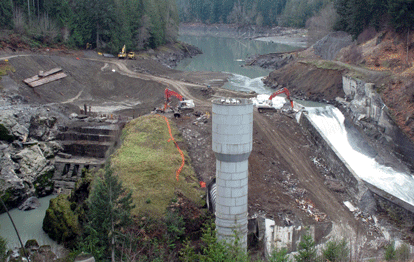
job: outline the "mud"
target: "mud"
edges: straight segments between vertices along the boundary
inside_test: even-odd
[[[29,53],[25,56],[11,56],[7,54],[10,64],[15,68],[15,72],[8,72],[8,81],[0,81],[2,95],[11,97],[17,95],[24,98],[24,103],[45,105],[51,110],[67,115],[78,113],[85,104],[91,107],[96,114],[110,114],[133,117],[149,113],[164,102],[163,94],[164,88],[170,88],[180,93],[187,98],[195,100],[197,114],[187,114],[175,120],[185,141],[183,148],[188,150],[192,164],[199,179],[208,182],[215,174],[215,159],[211,147],[211,118],[199,118],[208,111],[211,116],[211,97],[216,96],[248,96],[247,94],[227,91],[220,88],[227,78],[226,74],[209,72],[197,73],[180,72],[160,65],[153,59],[122,60],[107,58],[88,52],[60,53],[34,55]],[[349,197],[339,189],[342,185],[328,184],[323,165],[323,155],[316,155],[316,150],[292,115],[280,113],[270,114],[259,114],[255,112],[254,117],[254,146],[249,161],[249,216],[263,216],[275,219],[276,223],[282,225],[290,221],[295,225],[307,226],[313,224],[331,222],[337,230],[337,236],[343,234],[350,237],[361,236],[353,244],[365,258],[377,253],[373,248],[361,248],[369,241],[381,238],[376,229],[364,222],[356,219],[343,203]],[[62,67],[68,77],[33,89],[21,82],[41,70],[45,71],[57,66]],[[338,92],[333,89],[323,91],[334,97],[339,94],[329,92]],[[322,74],[321,78],[334,78]],[[313,212],[308,212],[311,205]]]

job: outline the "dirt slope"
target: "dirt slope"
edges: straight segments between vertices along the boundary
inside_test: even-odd
[[[16,73],[9,73],[9,77],[18,85],[17,93],[25,97],[28,103],[41,103],[50,105],[52,110],[62,110],[68,114],[74,112],[79,113],[79,109],[85,104],[92,106],[92,111],[109,114],[111,113],[132,116],[149,113],[153,108],[163,103],[163,90],[167,87],[174,89],[188,98],[195,99],[196,110],[202,113],[211,112],[211,93],[222,95],[241,96],[241,94],[226,91],[213,86],[213,91],[205,88],[210,79],[225,79],[225,75],[214,73],[199,74],[196,78],[187,73],[180,73],[174,70],[158,67],[144,60],[128,61],[98,57],[79,57],[55,55],[50,56],[32,55],[21,57],[9,57],[9,63],[16,69]],[[353,215],[342,203],[347,197],[325,186],[325,179],[322,171],[315,163],[314,159],[318,157],[295,119],[290,116],[281,114],[263,115],[254,113],[254,145],[249,164],[249,216],[262,215],[275,219],[280,226],[291,221],[295,225],[303,225],[320,224],[332,222],[332,227],[342,235],[355,239],[359,235],[368,240],[373,231],[369,229],[369,225],[356,220]],[[207,181],[215,175],[215,159],[211,147],[211,120],[202,121],[192,114],[176,120],[186,142],[183,147],[189,151],[191,161],[200,180]],[[35,74],[40,70],[48,70],[54,67],[61,67],[69,76],[64,79],[33,89],[25,85],[22,80]],[[6,86],[1,90],[4,95],[11,95],[12,91]],[[204,85],[192,84],[186,81],[200,82]],[[357,245],[363,245],[364,241],[357,239]],[[150,70],[153,74],[142,73]],[[146,70],[145,64],[150,64]],[[312,213],[308,211],[311,205]],[[321,236],[317,241],[322,241]]]

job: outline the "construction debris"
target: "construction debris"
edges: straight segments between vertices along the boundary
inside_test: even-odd
[[[55,68],[45,72],[40,70],[39,74],[24,80],[23,81],[31,87],[35,87],[63,78],[67,76],[65,73],[61,72],[63,68]]]

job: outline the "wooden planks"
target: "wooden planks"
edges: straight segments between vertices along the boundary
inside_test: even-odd
[[[51,75],[51,76],[41,78],[38,80],[28,83],[29,86],[34,87],[42,85],[59,79],[63,78],[67,76],[65,73],[61,72],[61,73]]]
[[[30,86],[33,87],[39,86],[65,77],[67,76],[64,72],[58,73],[58,72],[62,71],[62,68],[55,68],[45,72],[41,71],[40,70],[39,74],[24,80],[22,81],[24,82]]]
[[[52,69],[48,71],[45,72],[41,71],[39,73],[39,77],[45,77],[56,73],[62,71],[62,68],[55,68],[53,69]]]

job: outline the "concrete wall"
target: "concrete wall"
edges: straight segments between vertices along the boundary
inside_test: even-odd
[[[354,123],[364,129],[365,133],[383,143],[386,143],[393,148],[410,167],[413,173],[414,171],[414,144],[398,127],[393,120],[389,111],[389,110],[383,102],[380,95],[376,92],[374,84],[370,83],[365,83],[364,81],[348,76],[343,76],[343,89],[346,95],[346,100],[351,102],[344,104],[348,109]]]
[[[340,155],[334,148],[328,140],[318,128],[317,126],[313,124],[312,120],[308,117],[306,111],[300,115],[299,121],[305,132],[307,132],[312,141],[318,148],[319,152],[323,152],[325,159],[329,166],[330,171],[339,179],[345,183],[347,192],[351,196],[355,196],[354,201],[359,201],[359,197],[367,190],[363,186],[362,182]]]
[[[299,122],[318,148],[326,158],[325,159],[329,166],[331,172],[345,183],[347,192],[359,206],[363,211],[370,212],[373,210],[370,206],[374,203],[365,203],[368,201],[374,196],[377,206],[386,211],[392,210],[401,217],[407,220],[414,220],[414,207],[402,200],[397,198],[369,183],[360,179],[348,164],[344,160],[320,131],[312,122],[306,113],[302,113]]]

